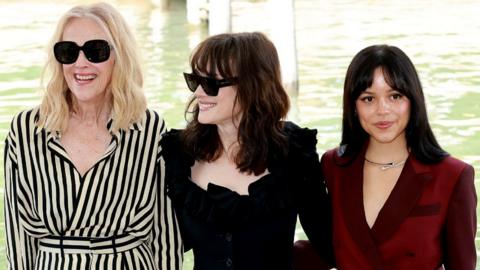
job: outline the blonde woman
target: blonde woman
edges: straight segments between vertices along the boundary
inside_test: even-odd
[[[160,137],[165,129],[163,121],[155,112],[146,108],[146,102],[142,89],[142,75],[133,36],[121,15],[107,3],[73,7],[60,20],[50,46],[45,76],[49,79],[44,97],[39,107],[19,113],[13,120],[6,140],[5,151],[5,204],[8,269],[181,269],[181,243],[170,202],[164,191],[162,160],[159,145]]]

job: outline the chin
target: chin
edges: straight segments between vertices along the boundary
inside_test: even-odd
[[[198,117],[197,121],[201,124],[213,124],[213,122],[211,120],[202,118],[203,117]]]
[[[383,144],[387,144],[395,142],[398,137],[399,136],[395,136],[391,135],[393,136],[372,136],[374,140],[378,142]]]

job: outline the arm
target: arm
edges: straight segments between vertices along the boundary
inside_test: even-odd
[[[289,155],[290,163],[295,169],[293,177],[298,178],[295,185],[295,190],[299,216],[302,227],[319,257],[317,261],[323,261],[323,264],[318,264],[317,269],[328,269],[334,265],[334,259],[332,241],[332,223],[330,199],[327,193],[316,148],[316,131],[305,129],[294,129],[290,136],[291,142],[291,152]]]
[[[475,233],[477,228],[476,219],[476,208],[477,200],[474,182],[474,168],[468,164],[459,177],[451,197],[449,203],[444,234],[444,250],[445,254],[444,263],[446,269],[465,270],[474,270],[476,263]]]
[[[34,269],[34,267],[38,245],[37,240],[26,233],[22,225],[19,211],[19,174],[18,170],[15,137],[13,130],[11,130],[7,137],[4,150],[4,175],[5,183],[4,206],[5,216],[6,244],[7,269]]]
[[[164,168],[164,161],[161,155],[161,147],[159,144],[157,155],[157,159],[156,164],[157,168],[156,173],[156,199],[154,209],[154,217],[152,234],[152,248],[157,269],[166,270],[178,270],[182,269],[183,254],[181,237],[176,218],[170,198],[167,196],[166,192]],[[162,120],[162,124],[161,133],[163,134],[165,128]]]
[[[306,175],[305,184],[300,195],[302,199],[300,199],[299,215],[301,224],[303,229],[310,241],[313,247],[324,263],[321,269],[330,269],[334,264],[334,259],[332,242],[331,207],[329,196],[328,196],[321,172],[317,156],[316,162],[312,162],[311,174]]]

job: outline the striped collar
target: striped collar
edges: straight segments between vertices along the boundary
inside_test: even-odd
[[[42,132],[46,132],[47,136],[47,141],[49,141],[52,139],[60,139],[62,134],[58,131],[49,131],[44,128],[40,128],[36,125],[38,121],[39,117],[39,109],[36,113],[34,121],[35,125],[35,135],[37,135]],[[142,122],[144,122],[144,119],[141,120],[133,123],[129,125],[129,130],[136,131],[142,131],[143,127]],[[113,119],[115,119],[111,116],[107,123],[107,128],[109,132],[112,136],[118,137],[121,132],[120,131],[120,130],[115,133],[113,132],[112,127]]]

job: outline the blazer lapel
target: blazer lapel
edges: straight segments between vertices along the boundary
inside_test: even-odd
[[[380,211],[372,229],[371,232],[377,245],[380,245],[391,237],[408,216],[410,212],[417,203],[426,185],[432,177],[428,166],[422,164],[411,155],[410,155],[406,162],[398,180],[389,197]]]
[[[340,192],[345,199],[342,200],[342,209],[344,218],[346,221],[346,225],[352,237],[363,253],[366,259],[374,270],[383,269],[382,262],[369,226],[366,222],[363,201],[363,158],[364,154],[360,153],[351,164],[338,170],[340,175]]]

